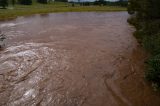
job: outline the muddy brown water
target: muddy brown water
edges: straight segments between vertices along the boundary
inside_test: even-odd
[[[0,22],[0,29],[7,35],[6,48],[0,52],[0,105],[3,106],[160,106],[160,96],[156,92],[155,93],[144,79],[144,63],[146,56],[142,49],[138,44],[132,34],[134,30],[126,21],[129,16],[126,12],[82,12],[77,13],[72,12],[70,13],[59,13],[43,15],[36,15],[28,17],[20,17],[14,20],[4,22]]]

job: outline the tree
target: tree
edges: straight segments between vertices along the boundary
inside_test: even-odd
[[[160,18],[160,0],[129,0],[128,11],[128,12],[132,14],[136,12],[137,12],[139,17],[144,18],[149,18],[151,19],[156,18]]]
[[[49,3],[48,2],[48,0],[37,0],[37,2],[45,4]]]
[[[103,5],[106,5],[106,1],[104,0],[97,0],[93,3],[96,5],[101,5],[99,6]]]
[[[119,0],[118,2],[118,6],[119,5],[123,7],[127,7],[128,3],[128,0]]]
[[[32,0],[18,0],[19,3],[25,5],[31,5],[32,4]]]
[[[15,0],[13,0],[11,1],[13,6],[15,5]]]
[[[8,6],[8,0],[0,0],[0,6],[2,6],[5,10],[6,6]]]
[[[68,2],[68,0],[56,0],[54,1],[61,2]],[[79,1],[81,0],[77,0]]]
[[[128,3],[128,10],[129,14],[134,14],[137,10],[138,12],[139,5],[137,0],[129,0]]]
[[[146,15],[150,18],[160,18],[160,0],[146,0],[147,6],[146,11]]]

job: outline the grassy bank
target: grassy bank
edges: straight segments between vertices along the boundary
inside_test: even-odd
[[[82,12],[99,11],[126,11],[126,8],[122,7],[114,6],[79,6],[78,4],[73,7],[69,3],[65,3],[55,2],[56,3],[44,4],[33,3],[33,5],[21,5],[9,6],[8,9],[0,9],[0,20],[5,20],[15,18],[19,16],[25,16],[35,14],[51,13],[54,12]]]

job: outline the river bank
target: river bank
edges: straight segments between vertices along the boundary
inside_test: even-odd
[[[19,16],[27,16],[35,14],[44,14],[48,13],[63,12],[89,12],[94,11],[105,12],[109,11],[107,12],[118,11],[126,11],[126,8],[125,7],[113,6],[82,6],[76,5],[73,7],[72,8],[71,4],[67,3],[62,3],[54,2],[56,3],[45,4],[41,4],[35,3],[32,5],[19,5],[9,6],[8,9],[0,9],[0,20],[6,20],[13,19]]]

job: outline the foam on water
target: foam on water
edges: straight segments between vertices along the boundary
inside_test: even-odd
[[[17,23],[5,23],[0,25],[1,28],[6,27],[13,27],[17,25],[21,25],[26,23],[28,22],[21,22]]]
[[[12,91],[8,104],[9,105],[18,105],[29,102],[27,100],[34,101],[34,98],[38,98],[37,95],[41,95],[38,93],[39,89],[44,87],[44,84],[42,87],[41,82],[45,81],[50,75],[54,75],[57,72],[61,70],[66,70],[68,66],[69,68],[69,63],[67,59],[68,57],[66,52],[64,51],[55,50],[53,47],[53,44],[37,43],[29,43],[21,45],[9,47],[4,51],[0,54],[0,74],[5,76],[5,77],[9,82],[10,83],[5,83],[9,86],[15,88],[13,93]],[[55,78],[51,81],[56,81],[54,87],[55,85],[55,90],[57,85],[58,88],[62,83],[56,83],[62,80],[60,79]],[[14,97],[17,96],[21,96],[20,99]],[[52,48],[47,46],[52,44]],[[7,55],[3,55],[4,52]],[[13,85],[15,86],[10,86]]]

